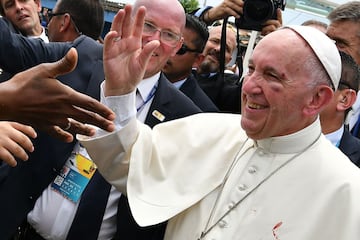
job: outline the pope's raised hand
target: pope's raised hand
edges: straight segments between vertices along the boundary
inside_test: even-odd
[[[131,92],[135,90],[137,85],[143,78],[147,64],[154,50],[159,46],[160,42],[156,40],[145,43],[142,42],[142,33],[146,11],[145,7],[140,7],[136,13],[133,13],[132,6],[128,4],[115,15],[110,32],[106,36],[104,42],[104,54],[103,58],[104,62],[105,80],[105,96],[110,96],[123,95]]]

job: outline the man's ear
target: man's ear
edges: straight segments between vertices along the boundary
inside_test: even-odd
[[[308,105],[304,110],[306,115],[315,115],[321,112],[329,102],[330,102],[334,95],[334,91],[329,86],[323,85],[321,85],[316,88],[316,90],[313,95],[311,100]]]
[[[193,64],[193,68],[199,68],[201,63],[202,63],[205,57],[202,53],[201,53],[197,54],[197,56],[195,62]]]
[[[341,90],[337,90],[340,91],[339,98],[337,105],[337,110],[340,111],[344,111],[352,107],[356,100],[356,92],[352,89],[345,89]]]
[[[41,0],[34,0],[35,4],[36,2],[37,8],[37,12],[40,13],[42,9],[42,7]]]
[[[62,32],[68,31],[66,30],[72,25],[71,18],[70,14],[66,13],[66,15],[65,13],[61,24],[60,29],[59,31]]]

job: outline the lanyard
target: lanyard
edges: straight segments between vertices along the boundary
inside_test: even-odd
[[[143,101],[143,103],[138,107],[137,108],[137,112],[138,112],[153,98],[155,94],[157,88],[157,84],[155,84],[150,92],[150,93],[145,101]]]

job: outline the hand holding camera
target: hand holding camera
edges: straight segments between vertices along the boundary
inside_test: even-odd
[[[202,19],[210,26],[214,21],[218,20],[223,19],[230,16],[234,16],[236,20],[235,21],[236,26],[241,29],[254,30],[261,31],[263,36],[281,27],[282,23],[282,17],[281,10],[285,10],[286,0],[224,0],[217,6],[209,9],[202,15]]]
[[[243,7],[243,12],[239,18],[236,18],[235,22],[236,26],[240,29],[254,30],[261,31],[268,20],[273,19],[275,20],[278,19],[278,9],[285,10],[286,0],[244,0]]]

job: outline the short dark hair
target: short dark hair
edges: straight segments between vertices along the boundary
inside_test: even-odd
[[[201,51],[202,52],[204,48],[209,37],[209,32],[207,28],[207,25],[198,18],[195,16],[187,13],[186,16],[186,23],[185,28],[194,31],[198,36],[193,42],[197,50]]]
[[[355,90],[357,93],[359,89],[360,77],[360,71],[359,67],[353,58],[348,54],[344,52],[340,51],[341,60],[342,64],[342,71],[341,78],[339,84],[339,89],[349,88]],[[344,76],[344,72],[345,70],[350,71],[350,73],[346,79]]]
[[[98,40],[102,33],[104,25],[104,11],[103,4],[102,0],[59,0],[57,6],[57,12],[65,12],[70,14],[74,21],[76,26],[81,33],[94,39],[94,40]]]
[[[327,17],[330,21],[331,22],[346,20],[349,20],[355,22],[359,22],[360,18],[360,2],[358,1],[352,1],[340,5],[337,7],[332,11],[331,11]]]
[[[341,58],[342,65],[342,69],[341,78],[339,84],[338,90],[341,90],[349,88],[354,90],[354,91],[358,92],[359,88],[360,78],[360,71],[359,67],[353,58],[349,55],[341,51],[340,52],[339,51]],[[345,69],[348,71],[349,74],[346,79],[345,76],[343,76]],[[352,108],[348,108],[345,112],[345,117],[349,113]]]
[[[4,9],[2,5],[2,1],[0,0],[0,15],[4,17],[5,17],[5,14]]]

